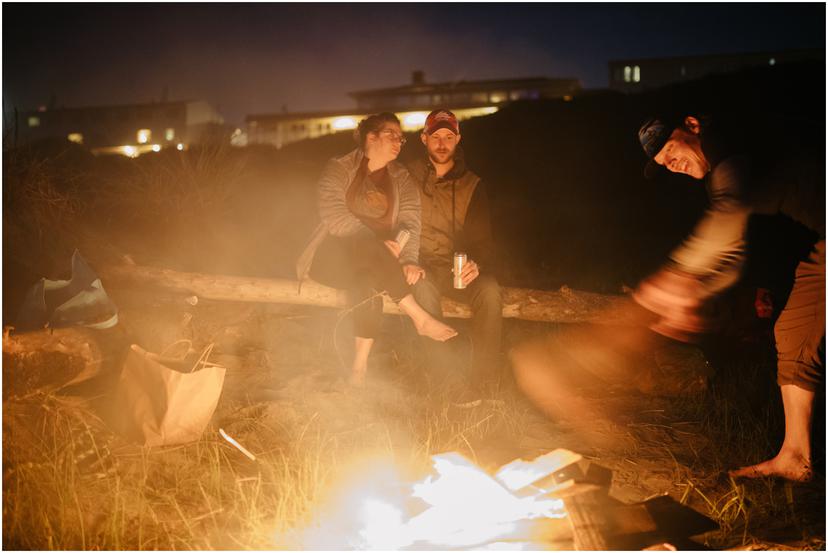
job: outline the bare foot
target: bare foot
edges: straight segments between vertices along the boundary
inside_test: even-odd
[[[366,379],[366,373],[351,373],[351,374],[348,380],[349,385],[356,388],[360,388],[364,387]]]
[[[434,340],[443,342],[456,336],[458,331],[438,320],[431,317],[426,317],[422,323],[416,326],[418,334],[430,338]]]
[[[348,384],[353,387],[360,388],[364,387],[366,380],[367,370],[367,366],[365,367],[352,367],[351,373],[348,380]]]
[[[767,461],[728,472],[730,476],[736,478],[751,478],[778,477],[795,482],[808,482],[812,480],[814,476],[810,461],[803,456],[798,454],[786,452],[783,450],[775,457]]]

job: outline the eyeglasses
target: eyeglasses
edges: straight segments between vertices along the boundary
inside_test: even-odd
[[[407,140],[404,135],[397,133],[390,129],[386,129],[381,131],[380,130],[380,134],[384,134],[390,138],[394,142],[398,142],[403,146]]]

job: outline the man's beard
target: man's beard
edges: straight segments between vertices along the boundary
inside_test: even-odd
[[[440,154],[441,153],[433,153],[429,151],[428,154],[430,159],[434,162],[439,164],[443,164],[451,162],[453,160],[455,152],[453,151],[448,152]]]

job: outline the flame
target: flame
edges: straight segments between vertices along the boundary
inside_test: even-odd
[[[457,452],[432,456],[435,474],[411,486],[409,498],[421,499],[427,507],[413,516],[403,507],[405,496],[382,492],[382,486],[368,483],[371,478],[366,476],[354,480],[348,490],[340,495],[332,513],[321,516],[302,541],[306,548],[315,549],[321,546],[339,548],[396,550],[412,547],[467,547],[484,545],[494,549],[521,549],[532,547],[531,543],[512,542],[506,543],[501,541],[514,536],[519,521],[543,518],[564,518],[566,514],[562,499],[544,497],[545,490],[527,490],[526,486],[562,467],[561,462],[581,457],[564,450],[557,450],[532,462],[516,461],[503,467],[494,478]],[[386,484],[393,470],[389,467],[384,473]],[[521,497],[511,493],[521,488]],[[372,477],[381,474],[372,470]]]
[[[363,543],[368,545],[370,549],[396,550],[411,544],[403,522],[403,511],[398,507],[378,498],[367,498],[362,502],[360,517],[365,523],[358,533]]]
[[[535,496],[517,497],[497,481],[457,452],[432,457],[438,475],[437,479],[430,477],[413,487],[413,495],[426,501],[432,507],[409,521],[408,527],[417,541],[423,541],[430,544],[456,547],[487,543],[514,533],[516,521],[543,517],[560,518],[565,516],[563,502],[558,499],[539,499]]]

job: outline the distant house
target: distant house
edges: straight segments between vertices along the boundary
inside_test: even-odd
[[[142,104],[49,109],[45,108],[20,113],[17,120],[18,140],[24,142],[46,138],[63,138],[85,145],[94,153],[116,153],[134,157],[142,153],[169,148],[185,149],[188,145],[203,140],[208,134],[223,131],[223,117],[206,101],[180,101]]]
[[[815,49],[802,49],[773,52],[765,52],[658,58],[644,58],[615,60],[609,62],[609,74],[610,88],[622,92],[634,92],[684,81],[698,79],[712,74],[733,72],[753,67],[768,66],[791,62],[811,60],[825,61],[825,50]]]
[[[460,120],[496,112],[502,105],[519,100],[536,100],[541,98],[570,99],[581,91],[580,82],[576,79],[533,78],[426,83],[423,71],[414,71],[411,84],[396,87],[352,92],[348,95],[356,100],[357,108],[311,112],[256,114],[246,117],[248,142],[273,144],[278,148],[290,143],[355,128],[361,118],[369,114],[385,111],[395,112],[400,119],[404,131],[411,132],[421,129],[428,113],[434,108],[445,107],[452,110]]]
[[[578,79],[569,79],[533,78],[426,83],[422,71],[414,71],[411,84],[396,87],[352,92],[348,94],[357,101],[358,108],[370,111],[423,109],[449,105],[456,108],[494,106],[517,100],[547,98],[561,98],[577,94],[581,87]]]

